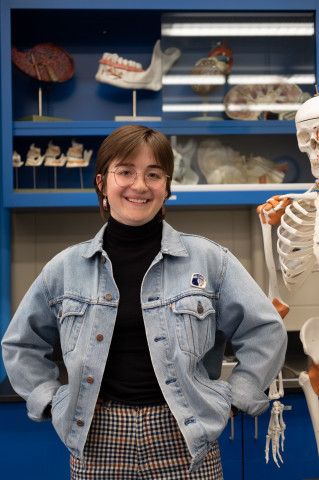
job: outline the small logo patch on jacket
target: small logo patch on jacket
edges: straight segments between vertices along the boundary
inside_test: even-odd
[[[192,275],[190,284],[195,287],[204,289],[205,288],[207,283],[205,278],[202,274],[198,273],[193,273]]]

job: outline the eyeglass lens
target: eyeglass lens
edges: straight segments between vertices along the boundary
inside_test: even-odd
[[[120,186],[125,187],[133,185],[137,177],[137,173],[135,169],[131,167],[122,166],[116,168],[114,172],[115,182]],[[165,185],[166,175],[162,170],[158,168],[149,168],[142,173],[144,177],[144,181],[147,186],[153,188],[160,188]]]

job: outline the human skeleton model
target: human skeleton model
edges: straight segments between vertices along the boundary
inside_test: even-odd
[[[277,248],[281,270],[284,282],[289,291],[293,293],[319,265],[319,98],[318,94],[301,105],[295,117],[298,145],[300,150],[307,153],[310,161],[312,174],[316,177],[316,181],[308,191],[302,194],[290,194],[274,196],[257,209],[262,227],[266,262],[269,274],[269,297],[283,319],[290,309],[280,296],[277,281],[277,277],[272,245],[272,226],[279,224],[277,232],[278,239]],[[312,358],[311,366],[308,372],[300,372],[299,382],[305,394],[314,430],[319,454],[319,317],[308,319],[301,330],[300,335],[305,354]],[[272,457],[279,468],[277,456],[281,462],[280,447],[283,451],[285,425],[282,416],[284,406],[278,399],[283,396],[282,378],[279,374],[279,390],[275,379],[269,390],[269,399],[274,400],[266,441],[266,463],[269,458],[269,446],[272,441]]]

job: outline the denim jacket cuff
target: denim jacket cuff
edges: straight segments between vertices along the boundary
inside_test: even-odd
[[[30,419],[35,421],[40,422],[47,419],[44,415],[44,411],[47,405],[51,403],[53,397],[60,386],[61,386],[60,382],[52,380],[41,384],[32,391],[27,400],[28,415]]]
[[[269,405],[269,400],[267,396],[263,391],[259,389],[252,383],[237,374],[234,374],[229,377],[228,381],[232,388],[232,403],[234,403],[239,410],[253,417],[260,415],[268,409]]]

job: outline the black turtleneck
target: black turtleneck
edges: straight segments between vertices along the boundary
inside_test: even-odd
[[[103,248],[107,253],[112,263],[114,279],[119,290],[120,298],[116,322],[109,354],[104,373],[100,395],[105,400],[110,399],[133,405],[144,405],[164,403],[164,399],[157,381],[151,361],[142,314],[140,295],[142,281],[147,270],[161,248],[162,225],[157,216],[145,225],[135,227],[122,224],[110,217],[105,231]]]

